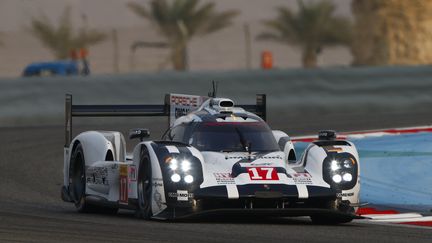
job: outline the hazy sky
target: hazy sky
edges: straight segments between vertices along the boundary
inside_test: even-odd
[[[75,22],[79,23],[81,14],[87,15],[89,23],[94,27],[100,27],[104,28],[113,27],[121,27],[134,26],[142,24],[142,20],[137,17],[128,10],[125,6],[127,2],[133,1],[141,3],[149,2],[149,0],[0,0],[0,31],[13,31],[20,30],[25,26],[27,26],[32,16],[38,16],[44,13],[54,20],[58,18],[65,6],[70,5],[72,9]],[[232,8],[241,10],[241,15],[236,18],[236,21],[241,22],[255,21],[272,16],[275,7],[283,5],[293,7],[297,5],[297,0],[215,0],[219,9],[228,9]],[[333,0],[338,6],[338,13],[346,15],[350,15],[350,0]],[[317,0],[308,0],[312,2]]]

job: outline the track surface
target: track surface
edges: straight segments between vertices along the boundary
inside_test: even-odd
[[[369,224],[355,222],[341,226],[322,226],[312,225],[308,219],[264,219],[250,220],[232,219],[183,222],[162,222],[137,220],[130,212],[122,211],[117,215],[77,214],[72,205],[64,203],[60,200],[60,187],[62,182],[63,154],[63,126],[56,126],[9,128],[0,128],[0,242],[81,242],[85,241],[96,242],[212,242],[280,242],[285,241],[308,242],[377,242],[429,242],[432,237],[432,230],[425,228]],[[313,117],[306,117],[301,120],[292,120],[288,126],[284,121],[273,120],[272,126],[277,129],[284,129],[293,135],[315,133],[320,128],[333,128],[342,131],[431,124],[432,114],[423,113],[406,115],[401,113],[370,117],[322,117],[318,123]],[[157,123],[147,121],[140,124],[122,124],[120,128],[106,126],[96,128],[113,129],[125,132],[132,127],[149,127],[154,131],[160,131],[166,123],[161,122]],[[93,127],[82,125],[77,130],[95,129]],[[134,146],[131,141],[129,147]]]

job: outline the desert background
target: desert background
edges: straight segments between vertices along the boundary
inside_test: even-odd
[[[154,49],[138,49],[134,57],[134,68],[132,68],[130,46],[135,41],[157,41],[161,40],[157,33],[148,22],[138,17],[127,8],[126,4],[132,0],[0,0],[0,35],[3,43],[0,47],[0,77],[13,77],[20,76],[25,66],[33,62],[48,61],[55,60],[49,50],[45,48],[30,33],[29,28],[32,17],[39,17],[44,14],[53,21],[58,20],[66,6],[71,6],[74,25],[79,26],[83,24],[83,16],[86,16],[89,27],[101,30],[109,34],[116,30],[118,34],[119,48],[119,65],[121,73],[132,72],[157,72],[159,65],[165,61],[168,56],[168,50]],[[235,18],[232,26],[215,33],[193,39],[189,49],[190,70],[194,71],[209,70],[233,70],[246,68],[246,63],[244,25],[249,24],[252,38],[252,68],[256,69],[260,68],[260,56],[262,51],[267,50],[273,53],[275,67],[281,69],[301,67],[301,51],[293,47],[272,42],[258,41],[254,38],[264,29],[261,20],[272,18],[276,15],[275,7],[280,6],[288,6],[296,10],[297,6],[297,0],[216,0],[216,6],[218,10],[237,9],[242,13]],[[112,39],[90,48],[90,60],[93,74],[109,74],[114,73],[113,44]],[[321,68],[350,65],[352,61],[351,51],[345,47],[332,47],[324,49],[318,60],[318,64]],[[337,7],[336,13],[340,15],[351,16],[351,0],[333,0]],[[138,3],[147,3],[147,0],[133,0]],[[171,66],[167,65],[164,70],[171,70]]]

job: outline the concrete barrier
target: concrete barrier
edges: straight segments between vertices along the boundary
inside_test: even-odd
[[[187,93],[205,95],[210,89],[212,80],[219,81],[219,95],[230,97],[239,103],[254,102],[255,93],[267,93],[269,116],[287,117],[305,114],[341,114],[345,113],[368,114],[368,112],[411,111],[415,109],[427,110],[432,104],[432,67],[426,66],[412,67],[358,68],[342,68],[307,70],[300,69],[286,70],[260,71],[200,72],[181,73],[169,72],[146,74],[105,75],[86,77],[69,77],[0,79],[0,126],[24,125],[38,123],[58,124],[63,119],[64,101],[64,93],[73,93],[75,103],[110,104],[108,103],[123,104],[163,103],[164,93]]]

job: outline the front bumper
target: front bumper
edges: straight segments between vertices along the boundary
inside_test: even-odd
[[[330,188],[308,185],[307,188],[307,197],[304,197],[304,193],[300,194],[296,185],[276,184],[249,184],[247,185],[236,185],[234,189],[238,192],[235,198],[229,196],[229,190],[227,186],[223,185],[197,189],[190,193],[188,201],[176,201],[168,205],[168,208],[156,217],[162,219],[174,219],[194,217],[205,217],[217,215],[247,216],[282,217],[310,216],[321,215],[325,217],[332,217],[350,219],[359,218],[350,212],[354,212],[348,202],[343,202],[337,197],[338,192]],[[344,204],[344,208],[339,206]]]
[[[308,196],[307,198],[301,198],[297,186],[293,185],[277,184],[250,184],[246,185],[237,185],[236,189],[238,192],[238,199],[247,198],[272,198],[277,199],[298,200],[331,199],[336,199],[337,195],[337,191],[330,188],[321,187],[317,186],[307,186]],[[227,199],[229,198],[227,186],[215,186],[211,187],[197,189],[193,193],[195,200],[204,199]]]

